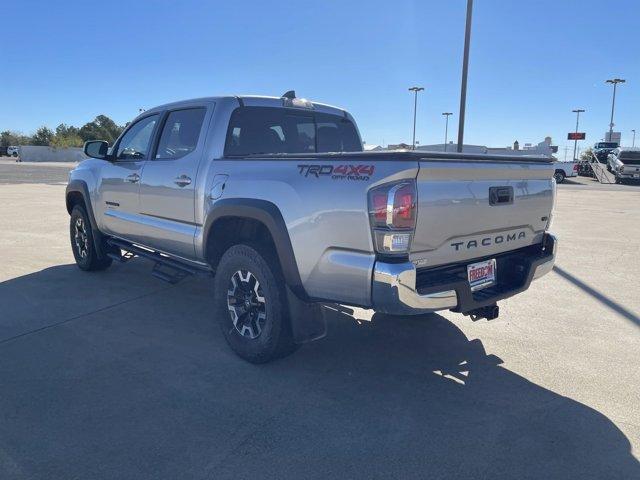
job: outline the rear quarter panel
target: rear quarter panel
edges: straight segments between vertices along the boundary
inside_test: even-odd
[[[337,159],[314,161],[303,159],[248,160],[216,159],[208,163],[209,177],[216,174],[229,175],[222,198],[249,198],[270,201],[279,208],[287,227],[301,279],[307,293],[311,297],[364,306],[369,306],[371,301],[371,277],[375,257],[368,215],[367,192],[372,186],[390,181],[415,177],[418,169],[417,161],[372,162],[363,157],[354,162]],[[347,176],[326,172],[347,171],[359,166],[373,167],[372,175]],[[204,204],[204,216],[215,207],[215,200]]]

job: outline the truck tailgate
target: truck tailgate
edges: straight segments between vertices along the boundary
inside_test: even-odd
[[[555,188],[552,178],[554,169],[551,163],[507,161],[444,161],[435,159],[421,158],[417,175],[418,217],[409,259],[421,268],[459,262],[489,256],[541,242],[544,231],[550,217],[554,202]]]

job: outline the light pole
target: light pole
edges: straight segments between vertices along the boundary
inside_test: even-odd
[[[414,105],[413,126],[413,130],[412,149],[415,150],[416,142],[415,143],[416,123],[417,100],[417,96],[418,92],[422,91],[425,89],[422,87],[415,86],[408,89],[409,91],[413,91],[414,93]]]
[[[636,130],[634,129],[632,129],[633,137],[632,144],[632,148],[635,147],[635,140]]]
[[[452,113],[450,112],[443,112],[442,115],[445,116],[445,132],[444,149],[445,153],[447,151],[448,131],[448,120],[450,115],[452,115]]]
[[[616,93],[616,88],[618,83],[625,83],[624,79],[615,78],[606,80],[606,84],[607,83],[613,84],[613,92],[612,103],[610,123],[609,136],[609,142],[613,142],[612,137],[614,123],[613,123],[615,103]]]
[[[458,135],[457,152],[462,152],[463,148],[464,126],[465,116],[467,83],[468,69],[469,53],[471,30],[472,14],[473,0],[467,0],[466,22],[463,61],[462,79],[461,86],[460,107],[459,120]]]
[[[577,136],[579,125],[579,114],[586,111],[583,109],[575,109],[571,111],[577,114],[576,121],[576,130],[575,128],[576,137],[574,140],[574,147],[573,158],[574,162],[576,161],[577,141]]]

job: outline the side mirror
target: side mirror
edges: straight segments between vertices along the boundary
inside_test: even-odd
[[[108,149],[109,145],[108,142],[99,140],[85,142],[84,147],[84,154],[90,157],[99,159],[108,160]]]

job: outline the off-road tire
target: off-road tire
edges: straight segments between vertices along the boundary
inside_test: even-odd
[[[107,256],[100,256],[96,250],[90,221],[85,209],[80,205],[75,205],[71,213],[70,222],[70,240],[73,253],[77,265],[81,270],[88,271],[94,271],[103,270],[109,267],[113,260]]]
[[[265,249],[257,245],[238,244],[231,247],[224,253],[217,266],[214,282],[214,312],[226,340],[233,351],[246,361],[257,364],[265,363],[292,353],[296,348],[292,335],[284,281],[277,260]]]

